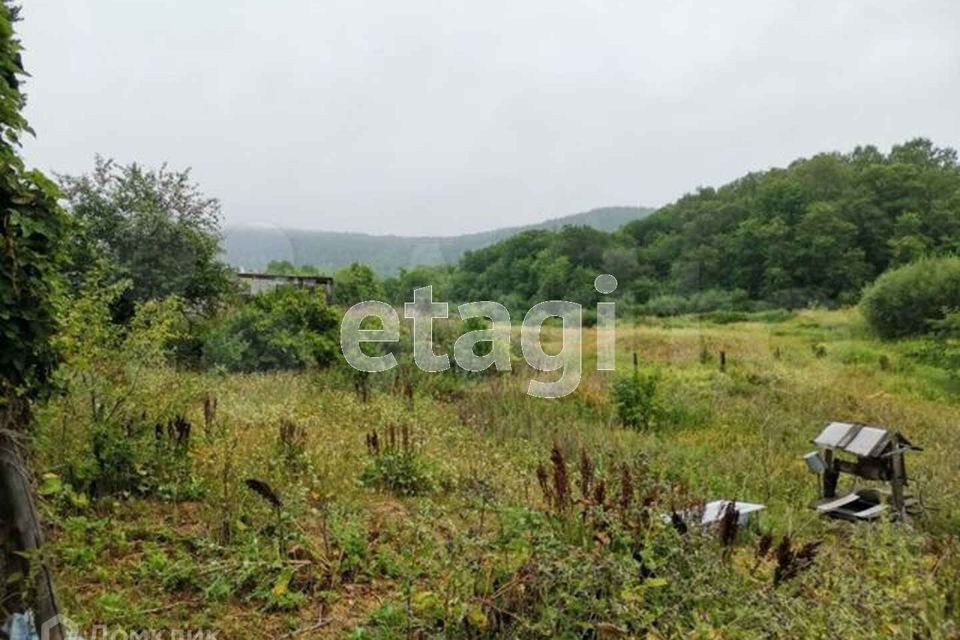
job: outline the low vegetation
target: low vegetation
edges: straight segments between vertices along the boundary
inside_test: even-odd
[[[137,628],[181,626],[222,629],[226,637],[274,637],[292,632],[332,638],[720,637],[735,631],[738,637],[951,637],[960,631],[960,528],[956,380],[952,372],[922,360],[914,343],[885,343],[872,338],[855,312],[802,312],[773,320],[759,316],[721,324],[683,317],[621,326],[619,363],[625,377],[592,371],[573,395],[551,403],[525,395],[526,371],[479,376],[393,373],[368,378],[364,393],[340,366],[255,374],[182,371],[151,361],[138,345],[156,345],[160,310],[143,308],[117,344],[93,360],[67,359],[60,373],[81,382],[40,406],[33,444],[65,607],[77,621]],[[808,506],[817,486],[800,459],[825,421],[839,418],[894,425],[926,449],[910,461],[914,492],[929,510],[908,525],[859,526],[821,519]],[[693,515],[704,501],[724,497],[762,502],[769,508],[749,525],[700,529]],[[110,395],[89,403],[90,385],[103,375]],[[595,355],[587,349],[584,371],[595,369]],[[628,373],[633,352],[640,362],[635,374]]]

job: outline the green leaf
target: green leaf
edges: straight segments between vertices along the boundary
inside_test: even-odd
[[[57,494],[61,492],[63,488],[63,484],[60,477],[58,475],[51,473],[47,473],[42,476],[42,481],[38,491],[39,495],[46,497],[49,497]]]

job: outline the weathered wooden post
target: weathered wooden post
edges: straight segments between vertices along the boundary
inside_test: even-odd
[[[826,449],[823,454],[824,463],[826,468],[823,474],[823,498],[830,498],[836,497],[836,491],[839,480],[839,471],[836,470],[834,462],[834,451],[831,449]]]
[[[55,620],[48,630],[46,638],[50,640],[64,640],[64,632],[57,620],[60,611],[53,580],[42,555],[43,545],[43,534],[32,499],[32,485],[22,453],[22,446],[18,432],[0,427],[0,526],[0,541],[5,549],[5,564],[31,583],[21,585],[27,587],[28,602],[17,602],[16,609],[25,609],[36,606],[35,620],[38,627],[46,621]],[[4,417],[3,423],[9,423],[10,412],[0,410]],[[20,586],[15,583],[7,586]]]
[[[906,508],[904,491],[906,482],[906,473],[904,455],[904,449],[901,447],[891,451],[891,466],[892,470],[891,487],[892,494],[891,499],[892,506],[902,521],[906,516]]]
[[[216,417],[218,401],[217,398],[208,392],[205,396],[203,402],[203,407],[204,425],[205,431],[208,437],[212,436],[214,424]]]

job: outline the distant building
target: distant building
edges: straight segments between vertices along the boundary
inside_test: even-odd
[[[238,273],[237,277],[244,287],[245,293],[254,295],[274,290],[282,286],[290,286],[298,288],[317,289],[322,289],[327,301],[331,301],[334,281],[332,277],[307,275],[287,275],[252,273]]]

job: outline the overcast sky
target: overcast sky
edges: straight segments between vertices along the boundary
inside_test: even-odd
[[[30,79],[28,116],[38,136],[26,145],[27,160],[43,169],[72,174],[89,170],[97,153],[122,161],[190,167],[206,192],[222,200],[226,222],[379,233],[448,235],[527,223],[606,205],[631,204],[661,205],[701,185],[718,185],[748,171],[782,165],[799,156],[871,142],[885,147],[921,134],[944,146],[960,146],[960,1],[864,1],[758,0],[749,2],[501,0],[471,2],[400,0],[27,0],[20,27]]]

